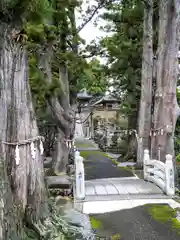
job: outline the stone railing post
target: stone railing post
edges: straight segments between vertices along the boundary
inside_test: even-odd
[[[174,171],[173,160],[172,155],[168,154],[167,156],[166,154],[165,170],[165,184],[166,194],[171,196],[175,195],[175,184]]]
[[[148,178],[148,171],[147,173],[148,168],[147,163],[150,161],[149,150],[147,149],[144,150],[143,165],[144,175],[144,179],[147,180]]]
[[[84,170],[83,157],[81,157],[79,151],[76,151],[75,154],[75,166],[76,172],[75,170],[76,178],[76,197],[78,200],[82,200],[85,199],[85,187],[84,174]]]

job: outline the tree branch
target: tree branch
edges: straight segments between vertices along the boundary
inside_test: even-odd
[[[68,117],[65,118],[65,115],[64,110],[57,99],[55,97],[51,97],[48,99],[48,103],[50,107],[53,114],[54,118],[57,123],[57,125],[64,131],[62,132],[67,132],[69,130],[70,122],[67,121]]]
[[[100,0],[98,4],[92,12],[90,16],[77,28],[77,33],[79,33],[92,19],[100,8],[101,8],[106,4],[112,2],[113,0],[108,1],[106,0]]]
[[[66,41],[68,45],[72,50],[73,48],[73,46],[71,42],[69,41],[71,40],[66,39]]]

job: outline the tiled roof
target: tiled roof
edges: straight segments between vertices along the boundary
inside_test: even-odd
[[[87,99],[85,98],[89,99],[92,98],[92,95],[88,94],[86,89],[82,89],[78,94],[77,92],[77,98],[82,98]]]
[[[102,97],[91,105],[93,106],[100,103],[104,101],[111,101],[116,102],[119,100],[110,95],[106,95]]]

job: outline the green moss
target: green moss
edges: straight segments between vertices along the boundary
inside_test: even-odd
[[[75,143],[75,146],[78,148],[85,148],[94,147],[92,144],[86,143]]]
[[[106,153],[99,151],[81,151],[80,154],[82,157],[86,159],[90,156],[99,156],[108,157]]]
[[[135,169],[133,167],[129,166],[120,166],[119,168],[123,170],[129,171],[131,172]]]
[[[85,164],[85,169],[88,170],[89,169],[93,169],[95,167],[91,166],[86,166]]]
[[[107,157],[109,156],[105,153],[101,151],[94,151],[94,155],[98,156],[102,156]]]
[[[102,225],[100,221],[91,216],[90,215],[90,220],[91,226],[93,229],[97,229],[102,228]]]
[[[90,153],[86,151],[82,151],[81,153],[80,151],[80,156],[86,159],[87,158],[89,158],[87,157],[91,154]]]
[[[111,240],[120,240],[120,234],[118,233],[119,234],[115,234],[111,236]]]
[[[109,157],[110,160],[116,165],[118,165],[118,162],[112,158]]]
[[[134,169],[132,166],[119,166],[120,169],[125,170],[132,172]],[[114,159],[109,157],[110,160],[116,165],[120,164],[119,163],[118,161],[114,160]]]
[[[147,205],[147,209],[149,214],[153,217],[153,219],[161,223],[169,223],[172,227],[172,229],[176,230],[179,235],[180,233],[180,223],[176,218],[176,214],[177,216],[176,210],[175,210],[170,207],[166,205]]]

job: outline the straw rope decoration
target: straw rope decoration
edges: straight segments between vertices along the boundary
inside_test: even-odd
[[[44,151],[43,145],[44,137],[40,136],[37,136],[26,140],[24,140],[17,142],[8,142],[2,141],[3,144],[13,146],[15,147],[15,159],[16,165],[19,165],[20,164],[20,160],[19,147],[20,146],[28,144],[30,144],[31,157],[35,160],[36,156],[36,150],[37,150],[35,146],[34,142],[39,141],[39,144],[40,154],[43,155]]]

